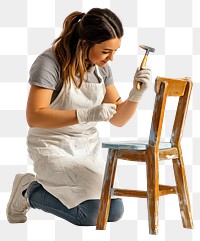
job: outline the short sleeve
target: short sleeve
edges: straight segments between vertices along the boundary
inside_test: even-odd
[[[114,83],[111,69],[109,65],[107,63],[106,66],[102,68],[99,68],[100,73],[104,80],[105,86],[106,86],[110,85]]]
[[[53,54],[52,49],[48,49],[40,55],[37,58],[34,62],[30,70],[29,75],[29,82],[31,85],[35,85],[41,87],[47,88],[49,89],[56,90],[56,86],[58,86],[60,81],[60,68],[58,63],[56,59]]]

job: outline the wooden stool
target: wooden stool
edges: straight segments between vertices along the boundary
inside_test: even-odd
[[[127,196],[132,197],[147,198],[149,229],[149,234],[157,234],[158,230],[158,211],[159,197],[168,194],[177,194],[178,196],[183,227],[188,228],[193,228],[193,224],[189,197],[181,146],[181,138],[188,107],[192,87],[192,83],[189,78],[177,79],[157,77],[155,85],[155,90],[156,94],[149,139],[147,143],[124,142],[116,143],[118,142],[103,143],[103,148],[109,148],[103,183],[100,203],[96,229],[100,230],[105,229],[108,217],[110,207],[111,195],[116,196]],[[147,187],[147,191],[122,189],[113,187],[114,183],[115,173],[118,159],[123,159],[129,161],[146,162]],[[160,140],[166,104],[166,101],[169,96],[175,96],[179,98],[170,141],[169,143],[161,143]],[[163,160],[172,160],[176,184],[176,186],[159,185],[159,161]]]

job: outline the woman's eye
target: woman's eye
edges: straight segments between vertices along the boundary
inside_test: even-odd
[[[104,54],[109,54],[109,52],[101,52]]]

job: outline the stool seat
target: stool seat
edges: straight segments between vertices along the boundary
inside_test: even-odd
[[[116,142],[118,141],[110,142],[103,142],[102,144],[102,148],[118,149],[129,150],[147,150],[148,146],[148,140],[140,140],[139,142],[133,141],[122,141]],[[172,144],[169,142],[161,142],[159,145],[159,149],[167,149],[172,147]]]

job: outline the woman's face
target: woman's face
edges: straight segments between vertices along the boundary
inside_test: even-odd
[[[104,67],[109,60],[112,61],[115,53],[120,46],[121,42],[121,39],[117,38],[114,38],[94,45],[94,46],[90,48],[88,57],[91,63],[95,64],[100,67]]]

